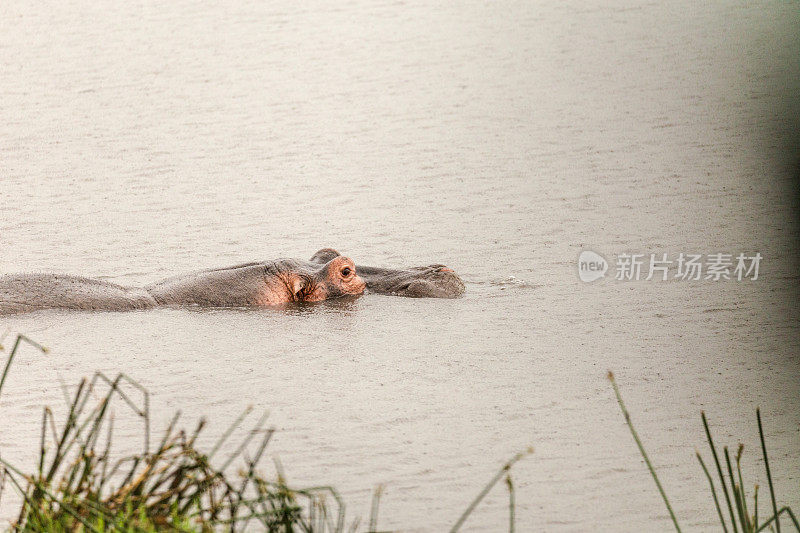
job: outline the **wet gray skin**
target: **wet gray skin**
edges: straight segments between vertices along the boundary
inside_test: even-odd
[[[81,310],[127,311],[165,306],[244,307],[274,305],[296,301],[319,301],[362,292],[364,283],[370,293],[410,297],[457,298],[465,293],[464,283],[454,272],[443,265],[433,265],[400,269],[391,269],[356,265],[333,249],[327,248],[319,251],[308,261],[290,259],[242,264],[224,268],[203,270],[173,277],[142,287],[127,287],[106,281],[76,276],[51,274],[0,275],[0,314],[21,313],[50,308]],[[343,285],[342,280],[330,277],[348,264],[355,269],[354,278],[360,278],[358,282],[348,281]]]
[[[131,288],[104,281],[77,276],[45,274],[0,275],[0,314],[21,313],[50,308],[80,310],[125,311],[158,307],[190,305],[212,307],[243,307],[276,305],[296,301],[319,301],[363,292],[364,283],[357,275],[352,261],[342,256],[323,263],[283,259],[269,262],[251,263],[218,269],[209,269],[169,278],[142,288]],[[344,269],[349,269],[345,278],[341,274]]]
[[[365,281],[368,293],[370,293],[422,298],[459,298],[465,293],[465,285],[459,276],[445,265],[434,264],[432,265],[399,269],[393,269],[356,265],[356,269],[360,277]],[[318,251],[312,256],[311,262],[324,263],[340,255],[338,251],[331,248],[325,248]]]
[[[143,288],[131,288],[104,281],[77,276],[48,274],[0,275],[0,314],[21,313],[50,308],[68,309],[125,310],[147,309],[156,306],[156,300]]]
[[[273,305],[295,301],[318,301],[336,298],[350,294],[362,294],[365,285],[356,273],[354,264],[349,258],[337,257],[323,263],[317,263],[292,259],[282,259],[270,262],[250,263],[219,269],[211,269],[169,278],[145,287],[159,305],[190,305],[228,307]],[[344,279],[339,275],[342,269],[349,273]]]

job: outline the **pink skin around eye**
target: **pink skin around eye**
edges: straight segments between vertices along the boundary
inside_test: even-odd
[[[358,276],[356,276],[355,279],[353,294],[362,294],[366,287],[366,283]]]

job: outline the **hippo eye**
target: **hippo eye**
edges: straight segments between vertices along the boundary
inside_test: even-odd
[[[352,272],[350,268],[348,267],[346,267],[341,270],[342,277],[348,277],[351,273]]]

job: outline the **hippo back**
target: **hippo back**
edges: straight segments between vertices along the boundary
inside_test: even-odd
[[[147,286],[144,288],[155,300],[159,305],[192,305],[214,307],[247,307],[278,304],[292,301],[292,295],[285,279],[286,273],[302,271],[302,262],[283,259],[275,261],[250,263],[225,268],[203,270],[169,278]]]
[[[155,305],[155,301],[144,289],[130,288],[104,281],[76,276],[53,274],[0,275],[0,314],[19,313],[49,308],[83,310],[119,311],[151,308]]]

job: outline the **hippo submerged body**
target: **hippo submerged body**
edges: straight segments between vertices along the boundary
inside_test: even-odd
[[[25,312],[48,308],[100,310],[134,310],[155,307],[156,301],[148,292],[140,288],[129,288],[109,282],[77,276],[46,274],[0,275],[0,314]]]
[[[308,261],[290,259],[242,264],[225,268],[204,270],[169,278],[140,288],[127,287],[106,281],[76,276],[50,274],[0,275],[0,314],[19,313],[51,308],[66,309],[119,311],[145,309],[163,306],[245,307],[264,307],[296,302],[313,302],[363,293],[366,289],[370,292],[405,296],[451,298],[461,296],[465,287],[456,274],[442,265],[396,270],[357,266],[348,258],[331,249],[322,249]]]

